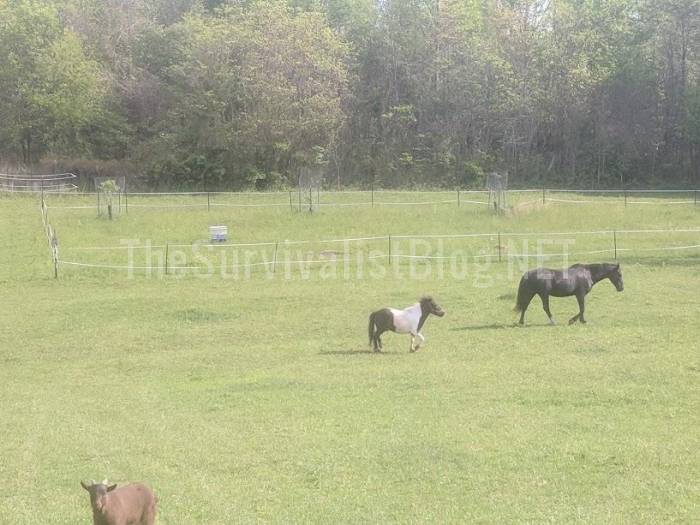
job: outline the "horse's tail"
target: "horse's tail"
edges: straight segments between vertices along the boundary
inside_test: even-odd
[[[369,343],[371,346],[374,340],[375,330],[376,325],[375,322],[375,314],[374,312],[370,314],[369,319],[368,333],[369,337]]]
[[[517,295],[516,304],[513,310],[517,312],[521,312],[528,306],[525,304],[526,296],[525,292],[527,284],[526,276],[525,275],[521,278],[520,282]]]

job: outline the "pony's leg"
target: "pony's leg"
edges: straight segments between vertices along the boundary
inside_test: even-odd
[[[375,332],[372,338],[372,343],[373,351],[375,352],[379,352],[380,350],[380,335],[381,335],[379,331],[378,331],[376,332]]]
[[[416,335],[420,340],[420,341],[415,347],[414,351],[418,351],[421,345],[425,342],[425,338],[422,334],[418,332]]]
[[[544,311],[545,311],[549,319],[551,325],[557,324],[556,323],[551,313],[549,306],[549,295],[543,294],[541,297]]]
[[[417,349],[415,348],[414,347],[414,342],[415,338],[414,334],[411,333],[410,346],[409,352],[413,352]]]

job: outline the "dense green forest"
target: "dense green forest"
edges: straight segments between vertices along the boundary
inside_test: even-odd
[[[301,167],[323,168],[327,186],[440,187],[479,187],[488,171],[508,172],[511,186],[550,185],[589,187],[696,186],[700,180],[700,0],[0,0],[0,171],[69,170],[86,175],[130,175],[142,185],[164,188],[270,189],[294,184]]]

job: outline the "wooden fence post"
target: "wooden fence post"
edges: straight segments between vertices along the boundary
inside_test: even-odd
[[[615,229],[613,232],[614,248],[614,259],[617,260],[617,237]]]

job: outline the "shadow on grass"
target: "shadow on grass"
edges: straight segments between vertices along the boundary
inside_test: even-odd
[[[451,331],[466,331],[489,330],[512,328],[518,327],[517,323],[501,324],[503,323],[491,323],[493,324],[467,326],[452,328],[448,329]]]
[[[387,351],[375,352],[371,350],[339,350],[337,351],[323,351],[319,352],[319,355],[344,355],[348,356],[355,355],[386,355],[399,354],[399,352],[393,351],[395,352]]]

